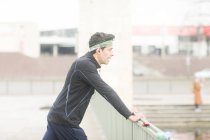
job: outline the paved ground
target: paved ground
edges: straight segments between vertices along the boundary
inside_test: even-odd
[[[0,140],[41,140],[44,133],[46,129],[46,120],[48,109],[39,109],[45,107],[49,107],[55,99],[55,96],[0,96],[0,113],[1,111],[0,120]],[[180,94],[175,96],[167,95],[148,95],[136,96],[135,103],[144,104],[184,104],[182,103],[189,104],[193,103],[193,95],[184,95]],[[102,140],[100,128],[90,108],[87,111],[82,124],[81,125],[84,129],[87,135],[90,140]],[[210,104],[210,95],[204,95],[204,104]]]
[[[41,107],[50,106],[54,100],[56,98],[53,96],[0,96],[0,113],[1,111],[0,120],[0,140],[41,140],[44,133],[46,129],[46,118],[48,111],[48,109],[40,109]],[[100,134],[99,128],[96,124],[93,118],[93,114],[89,108],[88,110],[82,124],[82,126],[85,130],[90,140],[101,140],[99,132]]]

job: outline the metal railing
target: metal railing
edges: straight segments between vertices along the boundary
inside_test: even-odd
[[[19,79],[0,79],[0,95],[21,95],[25,94],[32,95],[54,94],[58,94],[63,86],[64,80],[66,80],[62,77],[58,78],[47,78],[43,79],[39,78]],[[192,93],[192,80],[186,79],[142,79],[133,82],[133,90],[135,95],[163,94],[185,94]],[[203,93],[208,94],[210,94],[210,80],[206,80],[203,84]]]
[[[152,124],[150,122],[150,126],[146,127],[143,127],[143,124],[148,121],[143,119],[142,119],[136,123],[132,123],[119,114],[108,102],[97,93],[93,96],[93,98],[91,102],[91,107],[93,110],[96,116],[96,118],[99,122],[101,127],[104,134],[105,140],[171,140],[169,132],[166,133],[161,130]]]
[[[146,95],[151,94],[175,94],[192,93],[193,79],[180,78],[174,78],[172,79],[147,79],[135,80],[133,83],[134,93],[137,94],[142,94]],[[210,80],[208,79],[206,79],[203,83],[203,87],[202,89],[204,93],[209,94],[210,94]]]
[[[49,95],[58,94],[62,88],[64,80],[62,78],[60,78],[55,79],[13,79],[1,80],[0,78],[0,95]]]

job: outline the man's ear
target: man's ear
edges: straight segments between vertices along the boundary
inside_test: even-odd
[[[99,49],[98,47],[96,50],[97,53],[100,53],[101,51],[100,47]]]

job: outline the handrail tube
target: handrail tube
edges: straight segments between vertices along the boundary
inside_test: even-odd
[[[148,127],[152,129],[157,132],[158,132],[162,131],[151,123],[150,122]],[[149,121],[144,118],[142,118],[137,122],[142,122],[142,125],[144,123],[148,123]]]
[[[148,131],[152,133],[153,137],[154,135],[156,139],[159,140],[171,140],[171,136],[170,132],[164,132],[155,126],[153,124],[149,123],[149,127],[148,125],[145,129],[147,128]],[[140,119],[138,122],[138,124],[144,125],[142,124],[147,123],[149,122],[145,119]]]

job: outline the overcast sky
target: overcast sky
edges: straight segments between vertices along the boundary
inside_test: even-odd
[[[39,25],[40,29],[61,28],[66,28],[77,27],[78,23],[78,0],[0,0],[0,22],[33,22]],[[131,0],[132,9],[131,14],[132,12],[132,20],[133,24],[138,24],[147,25],[154,24],[152,25],[159,24],[180,24],[184,22],[183,13],[187,13],[190,9],[191,5],[189,2],[193,3],[193,0]]]
[[[75,27],[77,26],[78,18],[78,5],[77,0],[0,0],[0,23],[3,22],[34,22],[38,24],[41,29],[50,28],[58,28],[63,27],[61,28],[70,27]]]

